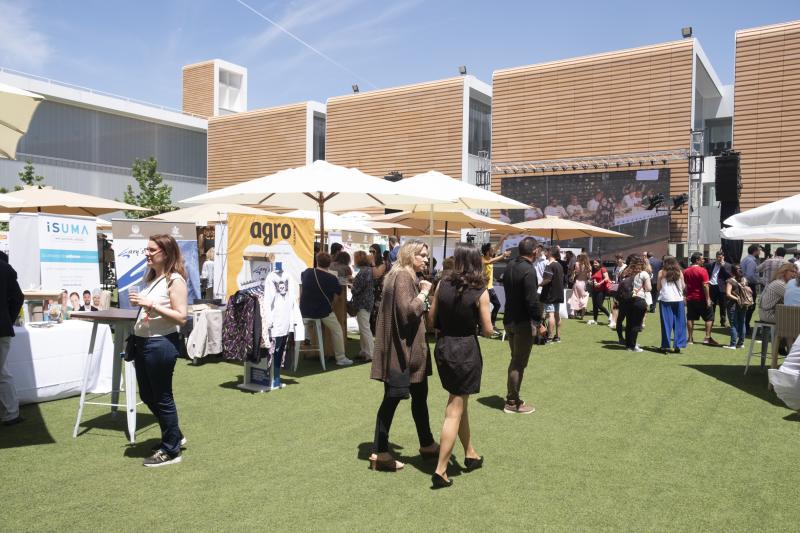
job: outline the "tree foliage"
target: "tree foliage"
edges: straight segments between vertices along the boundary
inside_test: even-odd
[[[43,176],[35,174],[34,166],[31,159],[28,159],[22,171],[19,172],[18,175],[23,184],[29,186],[36,186],[41,188],[45,185]],[[14,189],[19,190],[22,188],[18,186]]]
[[[157,162],[155,158],[151,157],[146,160],[136,159],[132,167],[132,175],[138,184],[139,192],[134,192],[133,187],[129,184],[124,195],[124,202],[146,208],[148,211],[126,211],[126,218],[143,218],[174,210],[175,208],[171,200],[172,187],[164,183],[161,175],[157,170]]]

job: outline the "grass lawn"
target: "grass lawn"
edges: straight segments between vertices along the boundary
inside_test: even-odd
[[[756,367],[743,377],[744,353],[695,345],[680,354],[630,353],[609,342],[616,337],[604,326],[591,327],[575,320],[565,323],[560,344],[535,348],[521,389],[523,398],[538,408],[532,416],[503,414],[508,347],[497,340],[481,340],[485,363],[481,393],[471,399],[470,415],[476,449],[487,458],[483,469],[466,474],[451,466],[452,489],[429,490],[434,463],[421,461],[408,401],[399,406],[390,438],[406,468],[398,473],[371,472],[367,462],[382,385],[368,379],[368,365],[322,370],[312,358],[302,362],[299,375],[286,374],[287,387],[281,391],[256,395],[237,390],[243,367],[216,359],[195,368],[179,360],[174,386],[183,429],[189,441],[182,464],[158,469],[144,469],[140,462],[160,436],[151,414],[140,415],[136,446],[128,446],[123,434],[124,415],[114,419],[100,407],[87,407],[81,436],[71,438],[78,398],[22,407],[25,424],[0,429],[1,531],[179,531],[260,530],[321,531],[731,530],[797,530],[800,512],[792,494],[800,485],[800,471],[791,451],[797,442],[800,418],[766,390],[766,376]],[[429,401],[434,435],[440,431],[446,397],[434,374]],[[655,347],[660,339],[657,315],[650,314],[639,344]],[[717,330],[717,341],[728,341],[727,331]],[[464,452],[457,446],[455,459],[461,464]],[[349,353],[358,353],[352,339]]]

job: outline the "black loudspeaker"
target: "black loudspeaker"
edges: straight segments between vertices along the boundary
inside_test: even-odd
[[[740,157],[739,152],[728,151],[716,157],[715,189],[717,202],[738,202],[741,190]]]

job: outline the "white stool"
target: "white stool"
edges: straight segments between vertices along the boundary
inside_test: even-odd
[[[761,365],[764,366],[767,346],[770,342],[774,343],[776,330],[774,323],[756,321],[753,326],[744,372],[745,376],[749,368],[751,358],[753,354],[753,350],[756,338],[759,332],[763,332],[764,328],[769,328],[770,332],[770,336],[765,343],[762,340],[762,352]]]
[[[312,352],[317,351],[319,355],[320,361],[323,371],[326,371],[321,319],[316,319],[304,318],[303,320],[304,328],[313,324],[317,343],[315,346],[313,344],[306,348],[302,347],[303,343],[301,342],[295,342],[294,358],[293,369],[296,372],[301,353],[306,352]]]

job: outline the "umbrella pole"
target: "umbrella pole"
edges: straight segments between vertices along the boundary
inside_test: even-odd
[[[433,255],[433,234],[434,230],[433,221],[433,205],[431,203],[429,213],[429,249],[428,253],[431,258]]]
[[[443,248],[443,260],[447,257],[446,253],[447,249],[448,226],[449,223],[450,222],[446,221],[445,222],[444,245]]]
[[[324,217],[324,202],[322,198],[322,194],[321,192],[318,200],[320,221],[320,251],[325,251],[325,240]]]

